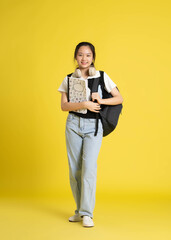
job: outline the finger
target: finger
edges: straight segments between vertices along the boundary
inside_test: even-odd
[[[100,108],[96,108],[93,110],[98,110],[98,111],[102,109]]]
[[[99,107],[102,106],[98,103],[96,103],[96,107]]]

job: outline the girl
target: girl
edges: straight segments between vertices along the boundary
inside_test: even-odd
[[[96,124],[96,116],[100,109],[100,104],[114,105],[122,103],[123,99],[116,87],[116,85],[104,71],[104,76],[105,90],[111,93],[113,97],[106,99],[102,99],[102,90],[100,86],[97,93],[91,93],[92,82],[94,78],[100,77],[100,73],[96,70],[94,65],[95,59],[95,48],[90,42],[80,42],[75,49],[74,58],[78,64],[76,71],[70,77],[78,77],[86,82],[87,97],[87,101],[75,103],[68,101],[67,93],[68,91],[68,84],[67,75],[64,79],[58,90],[61,92],[61,109],[64,111],[69,111],[66,123],[66,128],[65,132],[67,152],[69,168],[70,184],[76,204],[75,214],[69,218],[69,222],[77,222],[82,220],[84,227],[94,227],[93,216],[93,212],[95,204],[96,183],[97,171],[97,160],[103,137],[103,130],[102,123],[100,119],[98,129],[96,136],[94,135]],[[81,113],[75,110],[82,110],[87,108],[87,113]]]

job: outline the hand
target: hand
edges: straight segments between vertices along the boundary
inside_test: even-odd
[[[85,101],[85,107],[89,110],[93,112],[97,112],[96,113],[100,112],[100,108],[101,109],[99,104],[97,103],[95,103],[91,101],[87,101],[86,103]]]
[[[102,100],[103,101],[100,96],[98,92],[94,92],[93,94],[92,92],[92,98],[93,102],[94,100],[98,100],[96,101],[100,104],[102,104]]]

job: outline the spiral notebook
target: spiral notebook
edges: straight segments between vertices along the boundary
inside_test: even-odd
[[[85,81],[77,78],[70,77],[69,80],[69,98],[70,102],[80,102],[87,101],[86,83]],[[87,109],[80,109],[78,110],[73,111],[76,112],[85,114],[87,113]]]

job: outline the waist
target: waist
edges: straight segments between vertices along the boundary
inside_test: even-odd
[[[69,111],[69,113],[71,113],[79,117],[85,118],[96,119],[100,119],[101,118],[99,113],[92,112],[88,110],[86,114],[84,114],[72,111]]]

